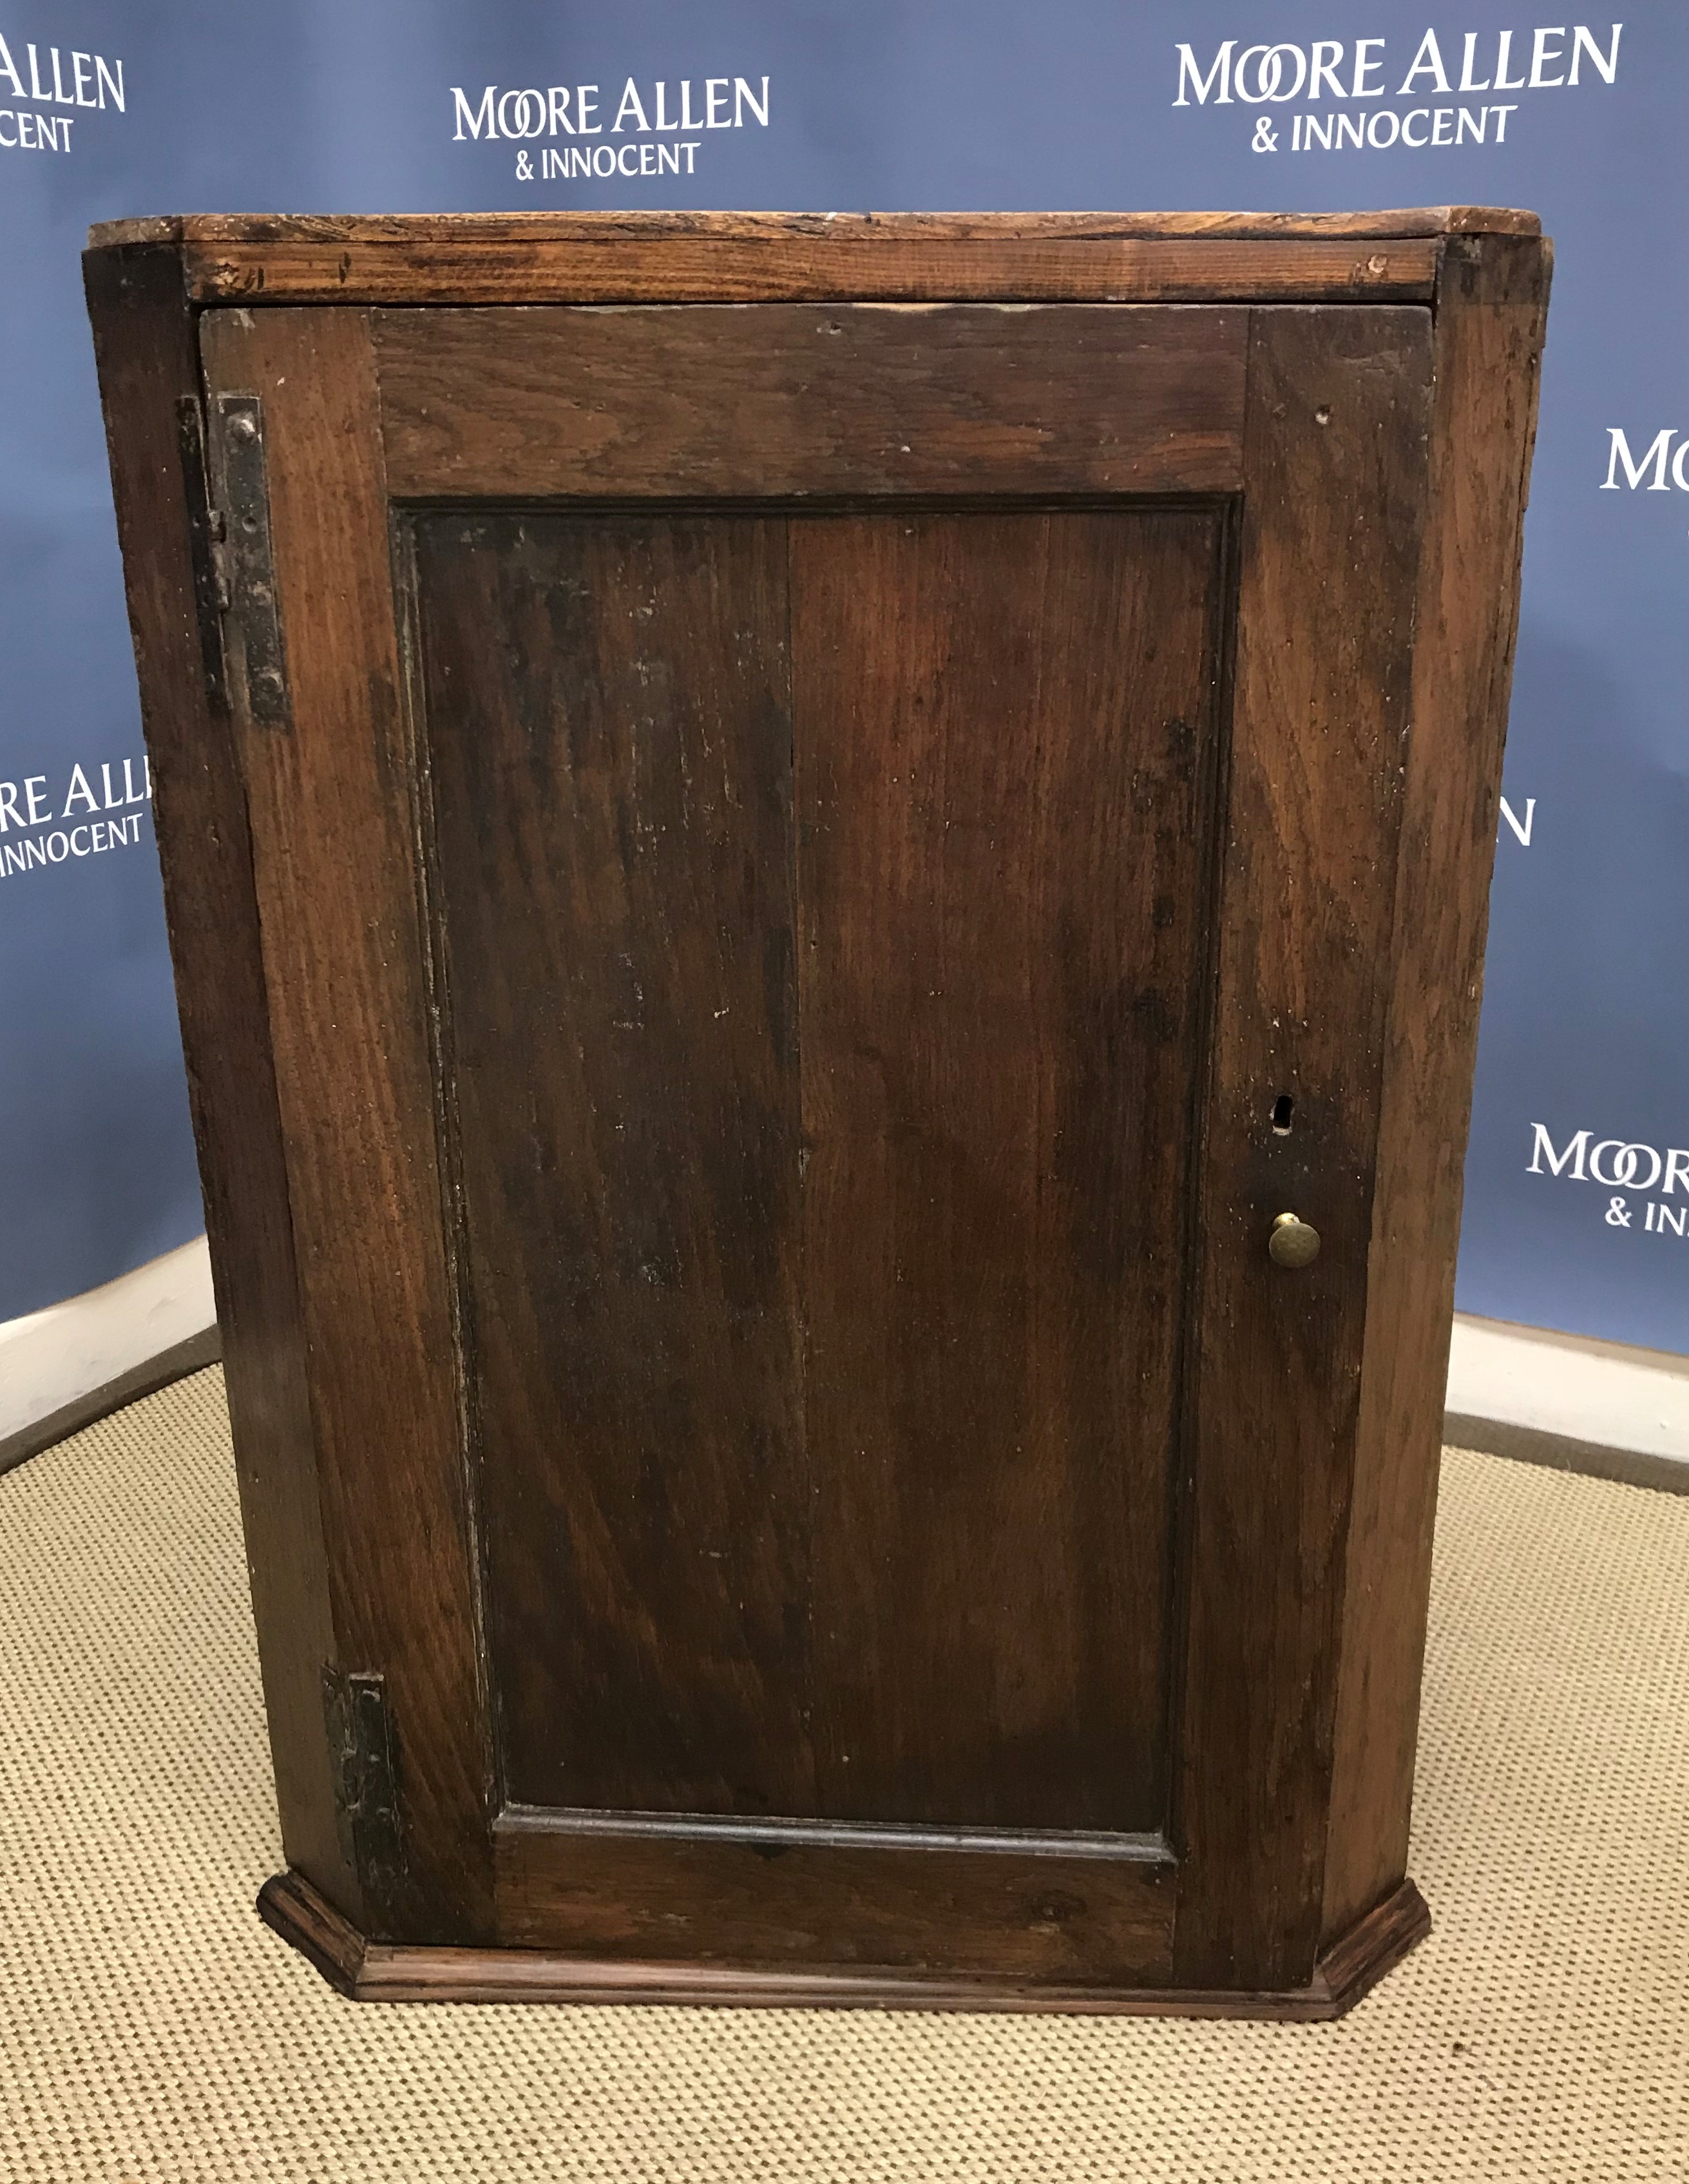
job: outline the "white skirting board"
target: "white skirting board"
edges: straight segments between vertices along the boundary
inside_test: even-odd
[[[207,1240],[202,1236],[104,1285],[0,1325],[0,1447],[134,1373],[216,1325]]]
[[[1642,1350],[1458,1314],[1452,1332],[1445,1438],[1501,1454],[1689,1493],[1689,1357]],[[99,1397],[142,1392],[149,1366],[162,1368],[151,1384],[211,1356],[215,1317],[207,1245],[203,1236],[97,1290],[0,1325],[0,1468],[47,1444],[53,1426],[69,1433],[100,1412]]]
[[[1456,1315],[1447,1385],[1445,1440],[1453,1444],[1669,1490],[1689,1493],[1689,1357],[1627,1346],[1521,1325]]]

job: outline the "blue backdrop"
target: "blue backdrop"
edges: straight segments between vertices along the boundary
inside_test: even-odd
[[[1233,5],[1084,0],[624,5],[616,11],[534,0],[277,0],[123,6],[0,0],[3,406],[0,430],[0,1319],[110,1279],[201,1228],[114,532],[77,256],[89,221],[153,212],[449,210],[562,206],[946,209],[1367,208],[1471,201],[1534,208],[1558,244],[1494,903],[1458,1301],[1469,1311],[1678,1350],[1689,1349],[1689,744],[1682,714],[1689,642],[1689,393],[1685,387],[1689,9],[1655,0],[1625,20],[1546,25],[1507,7]]]

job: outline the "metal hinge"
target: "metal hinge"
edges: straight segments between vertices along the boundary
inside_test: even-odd
[[[211,416],[211,493],[208,521],[210,578],[223,631],[235,640],[223,650],[239,660],[250,721],[262,726],[287,726],[290,720],[290,697],[273,556],[262,406],[257,393],[216,394]]]
[[[203,413],[198,398],[182,396],[176,404],[179,450],[188,517],[196,618],[209,701],[215,715],[227,715],[228,699],[221,619],[222,598],[216,546],[224,529],[222,515],[213,507],[209,484]]]
[[[326,1663],[322,1674],[323,1702],[331,1763],[336,1819],[343,1853],[357,1875],[373,1911],[391,1905],[404,1880],[404,1861],[397,1791],[393,1733],[382,1674],[346,1672]]]

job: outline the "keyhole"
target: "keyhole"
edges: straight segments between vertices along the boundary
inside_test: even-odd
[[[1272,1116],[1272,1126],[1275,1134],[1282,1135],[1290,1134],[1295,1102],[1293,1095],[1287,1093],[1279,1095],[1274,1102]]]

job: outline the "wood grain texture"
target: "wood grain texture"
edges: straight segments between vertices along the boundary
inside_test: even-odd
[[[482,228],[472,215],[414,228],[396,220],[372,235],[341,231],[340,223],[248,223],[215,236],[191,220],[177,229],[185,284],[196,303],[449,304],[868,301],[1427,301],[1433,292],[1444,230],[1359,234],[1258,226],[1240,235],[1228,226],[1145,232],[1127,215],[1066,229],[1059,216],[967,216],[957,232],[940,216],[713,215],[619,215],[577,214],[560,230],[504,214]],[[109,248],[153,247],[144,237]]]
[[[507,1813],[495,1827],[499,1940],[506,1945],[559,1947],[609,1958],[665,1955],[744,1965],[882,1965],[1038,1978],[1168,1982],[1176,1893],[1172,1861],[1134,1844],[1088,1855],[1052,1847],[1033,1853],[1019,1848],[935,1847],[896,1841],[897,1830],[876,1842],[736,1841],[723,1834],[665,1835],[563,1830],[543,1813],[526,1819]]]
[[[1191,1477],[1190,1614],[1176,1847],[1185,1854],[1175,1971],[1179,1984],[1276,1987],[1308,1978],[1316,1958],[1349,1498],[1360,1384],[1402,792],[1411,699],[1413,590],[1424,524],[1432,365],[1430,314],[1419,309],[1258,312],[1253,324],[1227,839],[1218,914],[1218,978],[1203,1162],[1200,1326]],[[1272,1265],[1265,1247],[1274,1216],[1289,1209],[1316,1226],[1324,1245],[1317,1262],[1295,1273]],[[1289,1134],[1273,1128],[1275,1100],[1295,1100]]]
[[[464,1217],[488,1596],[505,1793],[526,1803],[794,1814],[814,1809],[807,1726],[810,1499],[804,1447],[798,1268],[800,1166],[785,524],[774,518],[481,514],[424,516],[416,527],[418,604]]]
[[[447,1285],[408,748],[404,727],[369,326],[362,312],[210,313],[202,323],[202,352],[209,391],[255,391],[263,404],[278,596],[288,639],[292,729],[235,722],[251,811],[254,867],[321,1480],[329,1589],[343,1668],[384,1674],[394,1726],[410,1889],[369,1907],[373,1930],[482,1939],[490,1922],[488,1816],[452,1309]]]
[[[323,242],[382,242],[401,246],[420,240],[467,240],[480,245],[499,241],[662,242],[675,237],[737,242],[871,234],[889,242],[917,238],[933,243],[1056,237],[1101,241],[1142,237],[1228,239],[1424,238],[1453,233],[1540,233],[1539,218],[1529,211],[1495,207],[1447,206],[1347,213],[1296,214],[1268,211],[909,212],[856,213],[610,210],[384,214],[176,214],[98,224],[89,230],[91,248],[164,242],[202,245],[300,240]]]
[[[483,1949],[372,1945],[297,1874],[285,1873],[266,1883],[258,1899],[259,1915],[344,1996],[359,2001],[688,2004],[694,2006],[863,2008],[1320,2021],[1341,2017],[1430,1930],[1430,1917],[1416,1890],[1407,1882],[1323,1958],[1306,1987],[1273,1993],[1017,1981],[992,1973],[976,1976],[833,1968],[771,1970],[660,1960],[598,1959],[529,1948]]]
[[[1528,218],[1460,211],[1346,219],[630,217],[165,224],[88,259],[216,1257],[289,1858],[265,1912],[349,1992],[1334,2014],[1424,1930],[1424,1907],[1402,1875],[1453,1243],[1547,256]],[[262,400],[292,722],[224,711],[208,543],[172,413],[197,391],[189,311],[222,284],[267,308],[205,314],[208,387]],[[410,1870],[393,1888],[350,1872],[335,1840],[316,1690],[322,1663],[384,1679]],[[1267,1234],[1291,1210],[1324,1239],[1311,1268],[1272,1266]],[[1206,309],[1096,307],[1119,295],[1211,298]]]
[[[288,1860],[349,1917],[364,1915],[362,1895],[337,1840],[321,1705],[321,1669],[336,1656],[288,1189],[277,1100],[246,800],[228,718],[207,682],[195,598],[194,524],[204,525],[182,471],[177,403],[199,400],[198,358],[176,253],[151,248],[87,259],[87,284],[149,761],[171,953],[212,1265],[282,1837]]]
[[[1343,2014],[1430,1933],[1432,1921],[1429,1908],[1413,1880],[1404,1878],[1386,1897],[1322,1948],[1312,1984],[1330,1996],[1332,2016]]]
[[[750,308],[384,311],[376,318],[389,488],[398,495],[817,495],[858,493],[1235,491],[1240,476],[1246,314],[1146,307],[815,307],[771,304]]]
[[[794,595],[785,598],[785,526],[767,518],[425,517],[416,556],[466,1220],[493,1638],[509,1794],[532,1804],[1149,1828],[1162,1819],[1169,1457],[1201,963],[1201,879],[1212,770],[1219,524],[1215,514],[910,514],[794,525]],[[805,1116],[798,1132],[789,752],[806,772]],[[804,1407],[797,1351],[800,1309],[821,1367]],[[821,1782],[810,1766],[811,1709],[823,1725]],[[787,699],[787,616],[802,688]]]
[[[1416,590],[1419,603],[1394,926],[1394,956],[1368,1284],[1368,1319],[1349,1531],[1323,1928],[1340,1934],[1400,1882],[1406,1864],[1466,1143],[1476,1050],[1484,946],[1518,609],[1522,536],[1552,259],[1550,246],[1532,238],[1485,238],[1451,245],[1439,291],[1430,508]]]
[[[808,1415],[816,1511],[816,1740],[819,1808],[839,1816],[1017,1826],[1159,1828],[1164,1817],[1168,1521],[1191,1121],[1206,956],[1201,919],[1213,760],[1220,519],[1204,512],[908,514],[794,523],[793,616],[798,785]]]

